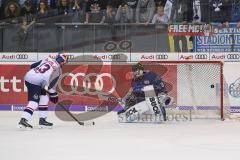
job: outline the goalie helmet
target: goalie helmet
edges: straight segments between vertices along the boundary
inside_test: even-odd
[[[68,62],[68,56],[63,54],[58,54],[55,59],[59,64],[64,64]]]
[[[138,70],[144,70],[144,68],[142,64],[140,63],[138,63],[132,66],[132,71],[134,72]]]
[[[139,78],[143,76],[144,68],[142,64],[140,63],[138,63],[134,65],[133,64],[132,69],[134,77],[138,79]]]

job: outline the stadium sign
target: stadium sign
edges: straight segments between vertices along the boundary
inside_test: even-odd
[[[2,53],[0,56],[0,61],[5,62],[33,62],[37,61],[37,54],[35,53]]]
[[[171,36],[208,36],[212,34],[212,29],[211,25],[207,24],[171,24],[170,26],[169,24],[168,30],[168,34]]]
[[[210,60],[213,60],[224,61],[226,56],[225,53],[211,53]]]
[[[194,43],[193,48],[194,52],[240,52],[240,29],[237,28],[237,24],[235,23],[231,23],[229,28],[223,28],[219,29],[216,23],[214,26],[213,34],[210,36],[198,36],[194,37]]]
[[[161,53],[158,52],[154,53],[131,53],[131,61],[134,61],[132,62],[137,61],[166,61],[171,60],[173,61],[178,60],[178,53]]]
[[[98,61],[107,62],[125,62],[130,61],[130,53],[84,53],[84,62],[100,62]]]

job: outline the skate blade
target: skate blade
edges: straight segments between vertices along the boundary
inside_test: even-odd
[[[52,126],[39,125],[38,128],[41,129],[52,129],[54,127]]]
[[[18,125],[17,128],[22,131],[31,131],[32,129],[33,128],[22,126],[24,125]]]

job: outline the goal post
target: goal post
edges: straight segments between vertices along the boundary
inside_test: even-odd
[[[218,61],[157,61],[147,62],[141,62],[144,66],[146,70],[152,71],[159,70],[164,70],[161,75],[162,79],[166,84],[167,90],[169,91],[169,95],[173,97],[175,102],[172,106],[166,107],[167,113],[170,114],[186,114],[190,113],[194,118],[218,118],[224,120],[225,116],[224,91],[223,63],[224,62]]]

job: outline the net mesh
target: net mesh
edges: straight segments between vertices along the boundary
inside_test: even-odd
[[[168,93],[174,98],[174,104],[166,108],[167,115],[171,116],[191,116],[191,118],[224,118],[223,112],[229,112],[224,110],[228,107],[227,102],[223,105],[223,84],[222,67],[221,63],[213,62],[214,63],[206,62],[161,62],[161,66],[168,69],[169,72],[171,68],[175,67],[176,70],[174,74],[163,76],[163,80],[168,76],[174,77],[171,79],[173,82],[175,77],[176,82],[172,84],[174,89]],[[225,104],[225,109],[222,108]]]

